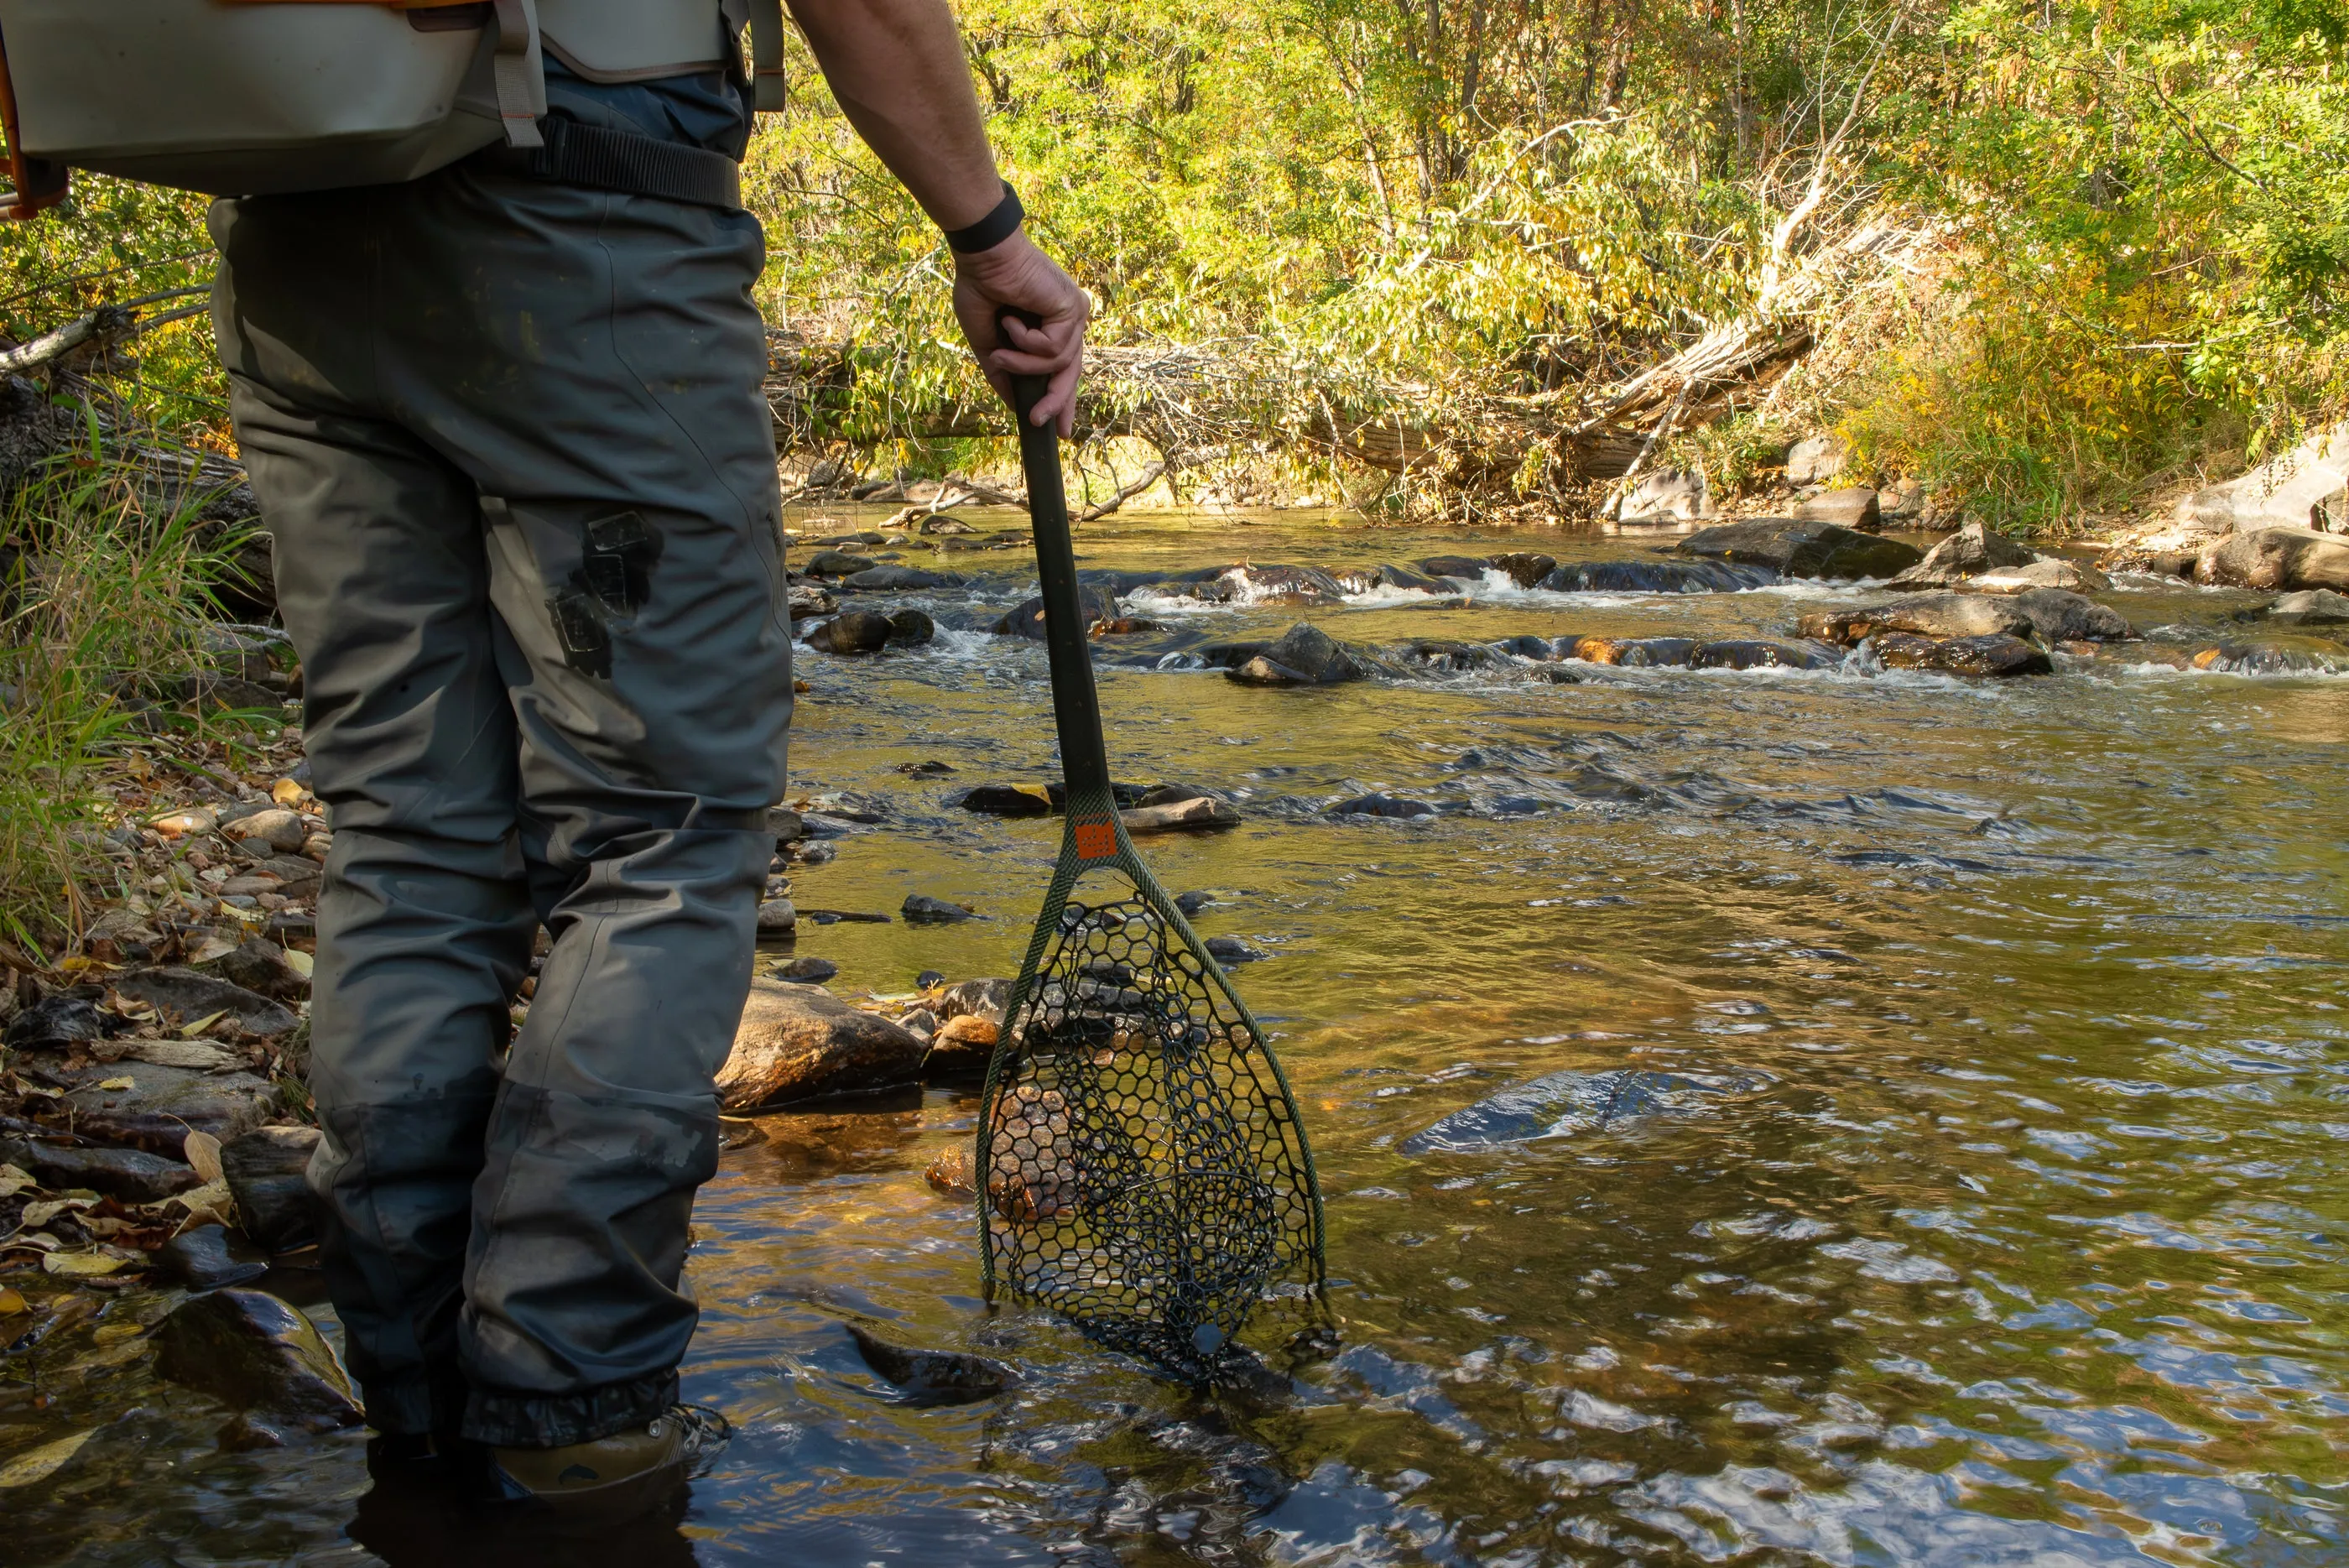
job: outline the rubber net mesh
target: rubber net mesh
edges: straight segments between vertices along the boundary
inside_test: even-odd
[[[1061,1313],[1096,1341],[1146,1359],[1172,1377],[1213,1383],[1236,1366],[1235,1337],[1252,1310],[1287,1279],[1293,1301],[1320,1282],[1320,1221],[1311,1168],[1292,1101],[1257,1029],[1192,934],[1143,888],[1111,903],[1066,902],[1048,921],[1019,988],[989,1082],[982,1135],[989,1277]]]

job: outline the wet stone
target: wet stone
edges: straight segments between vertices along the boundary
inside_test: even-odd
[[[1402,1143],[1408,1153],[1484,1149],[1534,1140],[1601,1131],[1640,1119],[1713,1110],[1733,1097],[1760,1091],[1775,1080],[1759,1071],[1700,1074],[1681,1074],[1627,1069],[1592,1073],[1564,1071],[1516,1085],[1445,1117]]]
[[[1623,639],[1585,636],[1576,641],[1571,656],[1587,663],[1631,667],[1678,667],[1689,664],[1697,643],[1692,639],[1669,638]]]
[[[839,973],[839,966],[831,961],[811,956],[802,956],[771,967],[766,972],[770,978],[792,983],[817,984],[830,980]]]
[[[893,1344],[855,1324],[844,1324],[869,1368],[904,1393],[901,1403],[919,1407],[965,1405],[996,1397],[1020,1385],[1019,1376],[1005,1364],[965,1353],[919,1349]]]
[[[1121,821],[1130,834],[1143,835],[1175,832],[1194,833],[1220,831],[1237,826],[1243,818],[1231,805],[1211,796],[1199,795],[1185,800],[1143,805],[1121,813]]]
[[[1557,566],[1555,557],[1536,552],[1511,552],[1492,556],[1490,566],[1508,576],[1516,586],[1522,588],[1534,588]]]
[[[806,644],[817,651],[843,657],[877,652],[887,645],[895,629],[890,618],[873,611],[850,610],[807,633]]]
[[[937,997],[934,1010],[940,1018],[949,1020],[968,1014],[987,1019],[999,1028],[1005,1021],[1013,981],[1000,978],[983,978],[965,981],[946,988]]]
[[[33,1138],[0,1136],[0,1163],[13,1164],[34,1176],[43,1186],[55,1189],[87,1189],[128,1203],[152,1203],[201,1185],[201,1178],[185,1163],[133,1148],[80,1147]]]
[[[160,1375],[270,1421],[310,1432],[323,1432],[357,1425],[362,1416],[341,1366],[317,1328],[299,1310],[266,1292],[228,1286],[190,1298],[166,1317],[155,1334]]]
[[[924,1081],[936,1082],[982,1077],[985,1074],[999,1037],[999,1026],[992,1019],[974,1014],[965,1014],[944,1021],[935,1033],[922,1068]]]
[[[1463,579],[1472,582],[1480,581],[1492,562],[1485,558],[1454,556],[1439,556],[1422,559],[1415,564],[1420,570],[1433,576]]]
[[[1297,688],[1317,684],[1309,677],[1259,654],[1227,672],[1227,678],[1238,684],[1266,688]]]
[[[2052,673],[2053,664],[2047,653],[2014,637],[1996,636],[1934,638],[1899,632],[1887,632],[1872,637],[1868,645],[1880,662],[1889,668],[2000,679]]]
[[[219,1449],[225,1452],[248,1452],[285,1448],[289,1444],[289,1435],[277,1426],[245,1410],[230,1418],[219,1430],[216,1438]]]
[[[891,565],[877,565],[842,577],[839,586],[843,589],[854,592],[913,591],[958,586],[961,579],[953,574],[936,572],[916,567]]]
[[[935,619],[919,609],[905,608],[894,612],[889,618],[890,630],[889,642],[901,646],[919,646],[927,644],[935,639],[936,628]]]
[[[1325,815],[1340,816],[1368,816],[1403,819],[1435,815],[1436,808],[1429,803],[1379,794],[1370,794],[1344,800],[1325,808]]]
[[[972,1147],[968,1143],[957,1143],[941,1151],[925,1170],[925,1179],[934,1189],[950,1198],[970,1199],[977,1196],[975,1157]]]
[[[1865,534],[1830,523],[1807,520],[1761,519],[1700,529],[1673,546],[1681,555],[1723,560],[1732,564],[1767,566],[1787,576],[1845,580],[1893,576],[1922,561],[1924,553],[1899,541]]]
[[[820,550],[810,557],[804,569],[808,575],[823,577],[844,578],[874,569],[880,564],[869,557],[837,550]]]
[[[97,1041],[104,1035],[103,1020],[92,999],[68,993],[49,995],[12,1016],[0,1038],[11,1049],[30,1049],[63,1046]]]
[[[999,816],[1036,816],[1050,815],[1055,805],[1042,785],[982,784],[968,791],[959,802],[963,809]]]
[[[813,986],[755,978],[731,1052],[717,1080],[722,1109],[739,1111],[834,1095],[867,1092],[914,1083],[927,1048],[922,1038],[889,1021],[856,1009]]]
[[[1240,939],[1229,936],[1216,936],[1206,939],[1206,945],[1210,955],[1225,964],[1261,961],[1270,956],[1264,950],[1254,947]]]
[[[2284,595],[2269,604],[2263,612],[2264,618],[2276,624],[2311,626],[2349,626],[2349,596],[2327,589],[2312,589]]]
[[[1793,642],[1767,639],[1732,639],[1702,644],[1692,650],[1689,662],[1695,669],[1749,670],[1762,668],[1783,668],[1799,670],[1836,669],[1842,664],[1843,652],[1817,641]]]
[[[1569,593],[1701,594],[1735,592],[1768,585],[1777,580],[1778,572],[1766,566],[1714,561],[1626,560],[1575,564],[1559,566],[1546,576],[1538,586],[1548,591]]]
[[[316,1209],[305,1174],[311,1157],[320,1139],[318,1128],[303,1127],[258,1127],[223,1144],[221,1153],[222,1174],[234,1201],[241,1226],[252,1239],[274,1252],[292,1251],[316,1240]]]
[[[1802,616],[1798,628],[1804,637],[1839,645],[1850,645],[1879,632],[1897,631],[1925,638],[2029,637],[2034,629],[2031,618],[2014,600],[2003,597],[1955,593],[1920,594],[1866,607],[1818,612]]]
[[[907,895],[899,911],[905,919],[913,923],[954,923],[978,918],[975,910],[966,906],[920,894]]]
[[[247,1282],[266,1273],[270,1266],[267,1254],[234,1231],[217,1224],[205,1224],[181,1232],[155,1250],[152,1255],[154,1265],[164,1276],[195,1292]]]
[[[2128,640],[2137,635],[2134,628],[2118,611],[2077,594],[2055,587],[2033,587],[2013,596],[2012,602],[2027,617],[2037,638],[2044,642]]]
[[[1047,633],[1043,600],[1039,597],[1025,600],[1000,619],[991,628],[996,635],[1016,636],[1033,640],[1042,640]],[[1123,618],[1123,611],[1112,589],[1097,584],[1081,584],[1079,589],[1080,607],[1089,626]]]
[[[1376,584],[1389,588],[1433,595],[1442,595],[1452,591],[1450,585],[1433,577],[1401,566],[1387,563],[1376,570]]]

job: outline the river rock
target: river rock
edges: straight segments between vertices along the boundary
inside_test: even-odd
[[[203,966],[230,982],[256,994],[291,1002],[308,997],[312,990],[310,977],[295,968],[285,950],[264,939],[254,936],[237,948]]]
[[[732,1051],[717,1078],[722,1110],[739,1111],[834,1095],[894,1087],[916,1081],[927,1046],[919,1037],[895,1023],[851,1006],[818,988],[754,978]]]
[[[1451,586],[1435,578],[1397,565],[1384,564],[1378,568],[1376,577],[1378,584],[1390,588],[1436,595],[1453,592]]]
[[[917,1407],[965,1405],[997,1397],[1020,1384],[1019,1375],[1002,1363],[963,1353],[916,1349],[892,1344],[853,1324],[844,1324],[869,1368],[903,1392],[902,1404]]]
[[[1343,816],[1358,815],[1403,819],[1435,815],[1436,808],[1428,803],[1373,793],[1343,800],[1325,808],[1325,815]]]
[[[756,936],[762,938],[779,938],[795,934],[799,917],[794,902],[788,896],[762,899],[758,908],[755,927]]]
[[[195,1292],[247,1282],[266,1273],[271,1266],[267,1253],[235,1231],[217,1224],[204,1224],[178,1233],[155,1250],[151,1256],[154,1265],[166,1277]]]
[[[0,1038],[12,1050],[58,1047],[98,1041],[104,1036],[104,1018],[90,998],[62,992],[46,996],[29,1007],[20,1009],[9,1021]]]
[[[1771,639],[1730,639],[1702,644],[1692,650],[1689,660],[1692,668],[1741,670],[1763,668],[1784,668],[1804,670],[1839,668],[1844,657],[1840,650],[1816,641],[1793,642]]]
[[[926,1168],[925,1179],[933,1189],[949,1197],[964,1199],[975,1199],[977,1192],[976,1161],[973,1147],[968,1143],[957,1143],[941,1151]]]
[[[322,1135],[317,1128],[305,1127],[264,1127],[243,1134],[223,1145],[220,1154],[222,1176],[234,1200],[240,1226],[254,1241],[275,1252],[290,1251],[316,1240],[315,1200],[305,1174]]]
[[[884,564],[871,566],[843,577],[838,585],[844,590],[862,593],[918,590],[959,586],[961,579],[953,574],[937,572],[906,566]]]
[[[2315,589],[2349,590],[2349,537],[2304,528],[2262,527],[2235,535],[2204,551],[2197,561],[2196,578],[2202,583],[2291,591]]]
[[[274,1089],[258,1076],[243,1071],[223,1073],[143,1064],[127,1075],[118,1064],[95,1067],[78,1087],[67,1093],[57,1108],[80,1133],[177,1160],[190,1131],[203,1131],[224,1141],[258,1122],[274,1103]],[[97,1086],[126,1075],[132,1077],[131,1089],[107,1089]]]
[[[1120,813],[1122,821],[1129,834],[1139,835],[1175,832],[1211,832],[1236,827],[1241,821],[1240,814],[1226,803],[1210,796],[1202,795],[1186,800],[1139,807]]]
[[[1575,640],[1569,656],[1588,663],[1632,667],[1676,667],[1688,665],[1696,646],[1694,639],[1682,638],[1659,638],[1630,639],[1584,636]]]
[[[868,557],[843,551],[827,549],[819,551],[810,558],[804,569],[808,575],[823,577],[845,578],[874,568],[880,564]]]
[[[919,609],[905,608],[894,612],[889,618],[891,629],[889,640],[892,645],[907,646],[926,645],[935,639],[936,628],[935,619]]]
[[[801,984],[820,984],[835,977],[839,971],[838,964],[831,961],[814,956],[801,956],[770,967],[765,971],[769,977],[779,981]]]
[[[1488,558],[1454,556],[1440,556],[1420,559],[1416,564],[1420,570],[1433,576],[1464,580],[1473,584],[1481,582],[1491,563]]]
[[[1534,552],[1511,552],[1495,556],[1490,561],[1491,566],[1503,572],[1520,588],[1533,588],[1557,566],[1555,556]]]
[[[1250,658],[1237,667],[1226,670],[1226,679],[1239,684],[1269,689],[1306,687],[1318,684],[1303,673],[1259,654]]]
[[[1221,576],[1243,597],[1260,604],[1304,606],[1340,603],[1348,597],[1346,588],[1329,573],[1314,567],[1285,565],[1248,563],[1228,568]]]
[[[291,1033],[300,1022],[296,1015],[275,1001],[216,977],[181,967],[165,967],[118,978],[112,982],[119,994],[147,1002],[183,1023],[192,1023],[218,1012],[229,1012],[246,1033],[267,1039]]]
[[[133,1148],[75,1147],[30,1137],[0,1137],[0,1163],[14,1164],[52,1189],[85,1188],[128,1203],[154,1203],[202,1184],[200,1177],[185,1163]]]
[[[968,1013],[944,1021],[931,1039],[929,1050],[921,1068],[925,1082],[980,1077],[986,1072],[1001,1032],[998,1023],[985,1017]]]
[[[1537,586],[1554,593],[1600,592],[1657,594],[1726,593],[1766,586],[1778,580],[1778,573],[1770,567],[1714,561],[1684,562],[1627,560],[1571,564],[1556,568]]]
[[[251,845],[255,840],[276,851],[290,854],[299,851],[308,836],[308,826],[297,813],[282,807],[273,806],[222,824],[224,836]]]
[[[1874,636],[1868,643],[1878,660],[1887,667],[1970,676],[2005,678],[2052,673],[2052,661],[2045,652],[2019,639],[2003,635],[1937,638],[1889,630]]]
[[[787,597],[790,618],[794,624],[801,620],[833,615],[839,608],[838,599],[832,594],[818,586],[795,582],[789,587]]]
[[[2233,482],[2199,490],[2179,503],[2176,521],[2181,528],[2209,534],[2240,533],[2274,526],[2338,533],[2349,516],[2349,424],[2308,437],[2291,452],[2260,464]]]
[[[1050,794],[1042,786],[1020,784],[981,784],[965,793],[959,803],[964,809],[1000,816],[1034,816],[1050,815],[1055,808]]]
[[[1643,478],[1619,499],[1613,515],[1621,522],[1652,522],[1699,519],[1713,514],[1707,477],[1702,466],[1691,471],[1663,470]]]
[[[1785,476],[1788,483],[1799,488],[1826,482],[1840,474],[1848,462],[1850,449],[1841,437],[1829,433],[1820,433],[1797,441],[1789,448],[1785,462]]]
[[[1872,489],[1851,488],[1824,491],[1808,497],[1797,505],[1795,514],[1798,519],[1830,523],[1862,533],[1872,534],[1881,531],[1882,516],[1878,493]]]
[[[956,923],[979,918],[970,907],[919,894],[910,894],[904,900],[900,913],[908,923]]]
[[[850,610],[811,630],[804,639],[808,646],[817,651],[838,656],[849,656],[876,652],[886,646],[895,629],[889,618],[874,611]]]
[[[2075,593],[2054,587],[2034,587],[2013,596],[2011,601],[2028,617],[2039,640],[2045,644],[2070,641],[2119,641],[2136,638],[2136,630],[2120,612]]]
[[[2267,674],[2332,673],[2349,668],[2349,649],[2335,642],[2314,637],[2277,637],[2249,642],[2231,641],[2199,649],[2187,660],[2189,668],[2233,673]]]
[[[1787,576],[1846,580],[1895,576],[1922,561],[1924,553],[1899,541],[1863,534],[1829,523],[1805,520],[1761,519],[1704,528],[1676,544],[1675,549],[1685,555],[1744,565],[1767,566]]]
[[[2349,596],[2323,588],[2284,595],[2272,602],[2263,611],[2263,618],[2275,624],[2308,626],[2332,626],[2349,625]]]
[[[1043,599],[1039,597],[1025,600],[1000,619],[991,628],[995,635],[1017,636],[1032,640],[1042,640],[1046,636]],[[1079,589],[1080,606],[1089,627],[1123,619],[1124,613],[1114,593],[1105,585],[1080,583]]]
[[[1360,680],[1381,671],[1379,661],[1364,650],[1336,640],[1309,623],[1299,622],[1240,669],[1227,672],[1228,678],[1249,683],[1268,683],[1251,677],[1247,671],[1260,660],[1284,673],[1276,683],[1288,684],[1288,675],[1300,677],[1304,684],[1327,685]]]
[[[1445,1117],[1403,1142],[1402,1148],[1408,1153],[1484,1150],[1532,1140],[1597,1132],[1644,1118],[1715,1109],[1733,1097],[1759,1092],[1775,1080],[1758,1071],[1694,1074],[1618,1069],[1594,1073],[1562,1071],[1515,1085]]]
[[[1485,645],[1445,639],[1423,639],[1412,641],[1390,650],[1391,654],[1445,673],[1454,673],[1506,668],[1511,661],[1506,651]]]
[[[932,1008],[939,1018],[949,1021],[961,1016],[982,1017],[1000,1028],[1004,1023],[1014,981],[1002,978],[979,978],[958,982],[941,991]]]
[[[2110,580],[2097,568],[2048,555],[2023,566],[1994,568],[1965,581],[1968,591],[1993,594],[2021,594],[2035,588],[2054,588],[2076,593],[2109,591]]]
[[[1899,631],[1931,638],[1991,636],[2029,637],[2034,629],[2030,617],[2013,599],[1956,593],[1933,593],[1860,607],[1803,615],[1797,628],[1804,638],[1848,646],[1881,631]]]
[[[157,1368],[162,1376],[210,1395],[230,1405],[316,1433],[357,1426],[363,1417],[342,1368],[320,1332],[303,1313],[275,1296],[258,1290],[229,1286],[190,1298],[165,1318],[153,1335],[159,1351]]]
[[[1209,955],[1224,964],[1262,961],[1270,956],[1267,951],[1254,947],[1238,938],[1226,935],[1206,938],[1206,946]]]

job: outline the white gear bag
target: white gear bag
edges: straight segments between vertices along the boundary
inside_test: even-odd
[[[740,26],[750,26],[756,108],[782,107],[781,0],[0,0],[0,108],[14,191],[0,194],[0,216],[27,217],[63,198],[72,167],[212,194],[263,194],[398,182],[419,177],[491,144],[539,148],[545,53],[592,82],[640,80],[720,68],[738,61]]]

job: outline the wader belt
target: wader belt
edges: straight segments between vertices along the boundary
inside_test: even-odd
[[[482,165],[502,172],[627,194],[647,196],[730,210],[741,207],[739,165],[724,154],[656,139],[598,128],[559,117],[549,117],[538,122],[544,144],[535,149],[492,147],[474,156]]]

